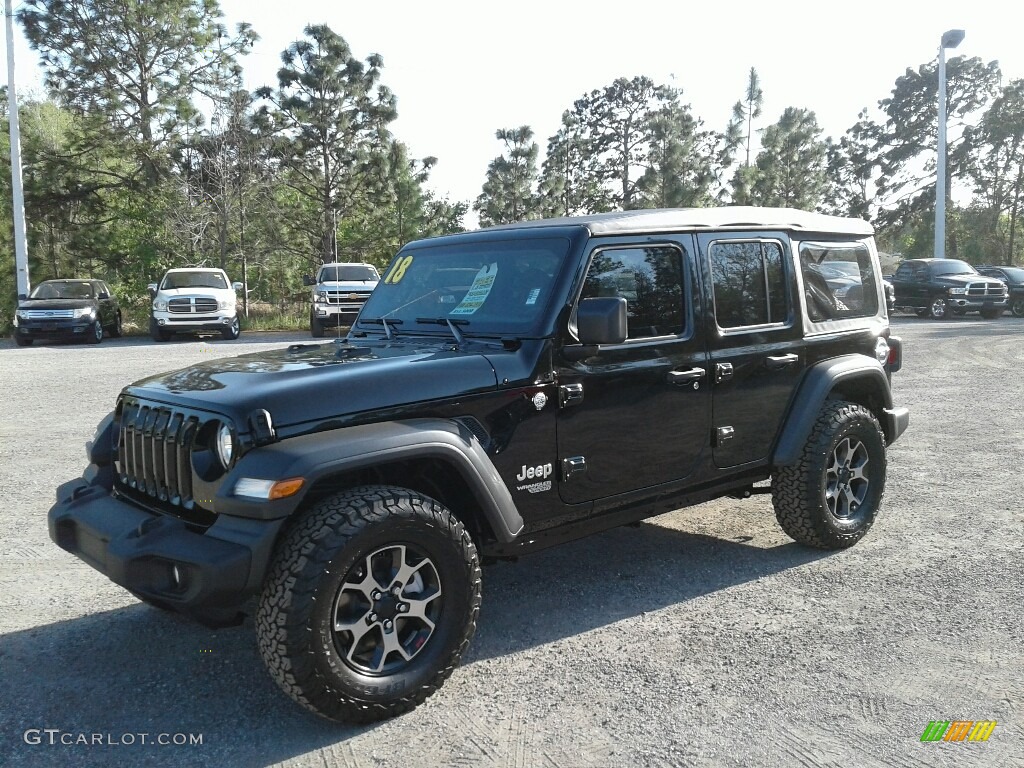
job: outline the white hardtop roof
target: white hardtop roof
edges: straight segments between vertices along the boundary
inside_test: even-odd
[[[723,206],[725,207],[632,210],[581,216],[527,221],[488,228],[484,231],[538,227],[581,225],[588,227],[594,235],[606,235],[658,231],[731,229],[729,230],[759,229],[829,233],[859,236],[871,236],[874,232],[873,227],[865,220],[820,214],[789,208],[775,208],[744,206]]]

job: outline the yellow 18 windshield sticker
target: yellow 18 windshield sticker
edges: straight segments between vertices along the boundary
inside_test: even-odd
[[[410,255],[402,258],[396,259],[392,267],[384,279],[384,284],[398,284],[404,276],[408,268],[412,263],[414,257]]]
[[[448,314],[450,315],[472,315],[483,305],[491,290],[497,273],[497,263],[492,263],[481,268],[475,277],[473,282],[460,304]]]

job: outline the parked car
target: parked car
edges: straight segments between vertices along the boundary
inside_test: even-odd
[[[407,243],[395,257],[344,341],[286,346],[153,376],[126,387],[98,428],[83,477],[62,484],[48,518],[51,539],[146,602],[212,622],[231,622],[256,597],[255,629],[262,658],[279,686],[304,707],[332,720],[367,722],[408,712],[439,688],[465,654],[479,617],[483,562],[506,559],[717,497],[744,498],[770,490],[777,523],[798,543],[821,549],[846,549],[863,538],[881,511],[889,448],[908,427],[909,410],[896,404],[889,381],[902,364],[902,344],[889,331],[872,228],[867,222],[786,209],[725,208],[617,212],[529,222]],[[864,278],[860,307],[839,306],[812,267],[827,259],[856,261]],[[555,583],[554,613],[530,615],[529,621],[567,621],[576,610],[571,589]],[[616,564],[593,562],[579,567],[615,570]]]
[[[306,275],[303,279],[304,284],[311,287],[310,330],[312,337],[323,337],[326,328],[339,328],[343,326],[350,326],[379,281],[379,274],[374,266],[366,263],[341,263],[334,262],[321,265],[315,277]]]
[[[96,344],[101,342],[105,334],[118,338],[122,332],[122,317],[117,301],[107,284],[101,280],[85,279],[56,279],[42,282],[33,289],[28,297],[19,301],[14,320],[14,338],[17,346],[28,346],[38,339],[77,339]]]
[[[976,268],[980,274],[995,278],[1003,282],[1009,290],[1009,306],[1012,313],[1015,317],[1024,317],[1024,268],[1009,266],[995,266],[983,265]]]
[[[225,340],[237,339],[241,333],[236,306],[236,291],[243,289],[240,282],[230,283],[226,274],[222,269],[206,268],[184,268],[168,270],[159,284],[150,284],[148,288],[152,299],[150,334],[155,341],[167,341],[176,333],[218,332]]]
[[[924,258],[908,260],[900,264],[893,277],[896,304],[898,308],[914,312],[920,317],[944,318],[950,315],[961,315],[967,312],[979,312],[986,320],[1000,317],[1008,304],[1008,290],[1005,284],[999,280],[981,275],[969,263],[955,259]]]

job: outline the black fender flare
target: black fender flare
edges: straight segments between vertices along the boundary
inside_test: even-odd
[[[305,496],[319,479],[343,472],[401,460],[429,457],[441,460],[453,466],[467,483],[496,537],[504,543],[512,542],[523,530],[524,522],[508,490],[482,445],[465,426],[453,420],[421,418],[353,426],[290,438],[249,451],[240,459],[220,486],[216,500],[216,512],[231,515],[269,519],[288,516],[300,506]],[[265,501],[231,495],[236,484],[242,477],[269,480],[303,477],[306,481],[297,495],[284,499]]]
[[[794,406],[790,411],[773,454],[772,464],[776,467],[793,465],[798,460],[824,403],[835,389],[853,384],[872,393],[882,405],[882,413],[875,413],[883,429],[887,444],[894,442],[905,429],[909,421],[909,411],[905,408],[894,408],[889,380],[883,367],[876,359],[860,354],[849,354],[818,363],[809,369],[799,387],[793,400]]]

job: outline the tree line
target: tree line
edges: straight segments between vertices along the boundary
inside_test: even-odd
[[[142,287],[171,266],[220,266],[248,286],[248,298],[285,307],[302,293],[300,275],[334,258],[383,264],[408,240],[461,231],[471,205],[482,225],[631,208],[743,204],[787,206],[865,218],[876,224],[881,248],[911,256],[929,254],[933,229],[937,62],[928,62],[898,78],[891,93],[839,138],[825,137],[811,109],[793,106],[767,126],[762,119],[763,90],[753,67],[727,124],[709,127],[684,100],[682,90],[639,76],[624,78],[580,96],[564,111],[558,131],[548,139],[543,159],[530,125],[497,129],[501,152],[488,166],[480,195],[473,201],[454,201],[426,189],[436,157],[415,158],[389,127],[397,117],[396,96],[384,82],[381,56],[357,57],[343,37],[325,25],[311,25],[283,52],[275,86],[249,91],[242,86],[242,60],[259,36],[248,23],[226,29],[217,0],[166,0],[127,4],[119,0],[25,0],[16,15],[44,68],[49,97],[24,100],[19,104],[31,275],[34,282],[57,276],[105,277],[125,301],[146,302]],[[1021,261],[1024,163],[1024,80],[1004,82],[997,63],[959,57],[947,62],[950,187],[969,185],[972,199],[962,208],[949,203],[948,252],[976,262],[1009,263]],[[0,100],[4,131],[0,140],[0,318],[7,322],[15,300],[6,94]]]

